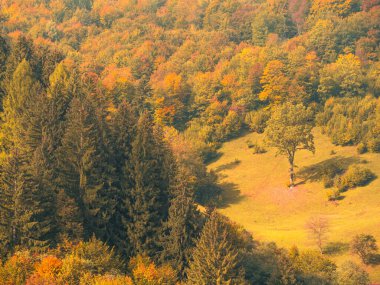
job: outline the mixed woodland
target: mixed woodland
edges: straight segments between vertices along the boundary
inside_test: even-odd
[[[315,252],[280,248],[275,243],[258,241],[247,230],[217,212],[221,189],[217,183],[217,176],[206,164],[216,158],[221,144],[248,131],[265,134],[268,146],[277,148],[279,153],[288,157],[290,165],[290,192],[294,184],[294,155],[299,148],[315,152],[312,129],[319,128],[336,145],[357,147],[357,152],[380,152],[380,20],[380,0],[4,0],[0,0],[0,259],[0,284],[126,284],[146,285],[171,284],[219,285],[262,284],[369,284],[369,277],[360,264],[348,261],[339,267],[321,251]],[[377,178],[366,168],[352,168],[343,174],[337,165],[324,171],[325,187],[335,186],[328,200],[338,199],[341,192]],[[373,236],[359,233],[352,242],[352,250],[369,265],[377,249]]]

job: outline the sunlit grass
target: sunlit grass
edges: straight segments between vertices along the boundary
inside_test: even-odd
[[[326,190],[320,181],[307,181],[291,190],[287,189],[288,175],[288,165],[285,157],[277,156],[274,148],[263,154],[252,154],[252,150],[247,147],[247,140],[262,143],[262,135],[254,134],[248,134],[225,144],[220,150],[222,156],[217,161],[209,165],[210,169],[217,170],[220,184],[225,186],[226,205],[220,211],[250,231],[256,239],[263,241],[275,241],[278,245],[288,248],[296,244],[300,249],[312,249],[317,247],[310,240],[305,229],[305,224],[312,216],[319,215],[327,216],[330,224],[329,242],[349,243],[354,235],[360,233],[366,233],[374,235],[380,247],[380,178],[373,181],[367,186],[349,190],[343,194],[344,198],[336,203],[327,201]],[[358,155],[355,147],[340,147],[332,145],[328,138],[315,130],[315,142],[316,150],[315,154],[303,150],[296,154],[297,172],[301,169],[326,160],[338,158],[349,163],[360,163],[372,170],[376,175],[380,177],[380,154],[366,154]],[[338,264],[345,260],[360,261],[348,251],[340,254],[331,256]],[[366,268],[370,273],[373,282],[380,282],[380,266]],[[302,182],[301,178],[296,182]],[[367,161],[364,165],[363,160]]]

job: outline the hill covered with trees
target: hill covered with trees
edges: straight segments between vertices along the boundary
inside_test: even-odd
[[[244,229],[217,212],[222,190],[217,183],[217,173],[207,170],[206,164],[216,158],[221,144],[248,131],[264,133],[267,145],[275,148],[289,161],[291,190],[296,182],[295,160],[299,149],[315,152],[313,129],[316,125],[337,146],[356,146],[358,153],[380,152],[380,98],[379,30],[380,4],[377,0],[197,0],[0,0],[0,87],[1,109],[0,136],[0,235],[2,264],[0,278],[6,284],[208,284],[345,284],[369,284],[368,274],[355,264],[348,262],[338,268],[324,253],[280,248],[272,243],[258,242]],[[343,191],[372,182],[377,177],[367,168],[341,169],[335,164],[322,172],[325,187],[332,188],[327,200],[337,201]],[[351,247],[365,263],[377,262],[376,241],[372,236],[358,234]],[[252,148],[258,153],[265,150],[253,143]]]

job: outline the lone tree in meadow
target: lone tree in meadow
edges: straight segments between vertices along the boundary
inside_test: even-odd
[[[327,235],[329,231],[329,223],[327,219],[327,218],[320,216],[315,216],[317,217],[312,217],[306,224],[306,228],[308,231],[311,239],[315,242],[319,249],[321,254],[323,254],[323,247],[324,245],[327,240]]]
[[[308,150],[314,153],[315,150],[314,145],[314,139],[312,134],[313,122],[313,112],[301,104],[295,105],[291,103],[287,103],[274,108],[271,118],[269,119],[265,134],[266,143],[270,146],[277,148],[277,154],[286,155],[288,159],[290,166],[289,170],[290,174],[290,182],[289,187],[293,189],[295,180],[294,165],[295,155],[297,150],[301,150],[303,149]]]

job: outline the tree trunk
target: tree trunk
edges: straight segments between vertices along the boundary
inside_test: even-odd
[[[289,170],[290,180],[289,188],[292,189],[294,188],[295,173],[294,172],[294,163],[292,162],[290,162],[290,166]]]
[[[289,172],[290,179],[289,188],[290,190],[294,188],[295,179],[294,166],[295,150],[288,152],[288,160],[290,165]]]

